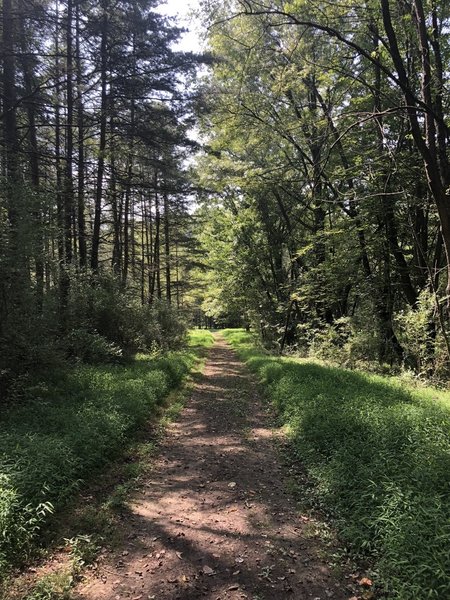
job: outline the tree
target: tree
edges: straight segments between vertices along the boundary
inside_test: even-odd
[[[151,273],[157,279],[160,302],[148,318],[147,331],[165,302],[171,303],[176,252],[181,251],[180,228],[189,228],[189,215],[181,199],[190,193],[182,162],[194,146],[186,134],[193,121],[192,108],[194,90],[187,83],[203,57],[175,51],[172,46],[182,32],[173,21],[159,14],[156,0],[102,0],[99,4],[83,0],[33,1],[9,0],[2,4],[2,86],[0,234],[0,370],[7,378],[49,360],[50,356],[73,353],[74,334],[102,336],[117,344],[133,346],[133,340],[110,326],[113,308],[121,306],[143,321],[151,298]],[[181,271],[177,271],[176,286],[180,286]]]
[[[436,32],[427,39],[433,42],[437,78],[428,81],[427,93],[434,89],[434,97],[426,99],[423,81],[428,76],[417,3],[413,14],[398,4],[394,32],[405,66],[407,86],[400,76],[386,10],[381,14],[377,3],[352,4],[352,20],[347,19],[349,7],[329,5],[325,8],[310,2],[298,1],[289,3],[239,2],[213,6],[210,16],[210,44],[217,58],[213,77],[204,92],[210,99],[210,112],[204,117],[205,127],[213,132],[209,137],[209,155],[200,171],[210,173],[203,182],[228,207],[232,202],[236,220],[245,220],[248,206],[254,207],[254,225],[264,234],[265,244],[253,237],[250,244],[258,248],[258,258],[245,258],[258,287],[259,315],[276,331],[280,342],[305,342],[304,328],[309,323],[308,346],[327,331],[349,328],[375,333],[380,361],[415,361],[403,344],[397,316],[405,305],[416,311],[420,294],[430,285],[430,274],[439,272],[440,236],[434,238],[438,219],[445,238],[445,226],[439,209],[431,211],[430,196],[438,206],[429,177],[429,195],[422,176],[430,171],[414,129],[417,123],[423,140],[435,130],[435,162],[442,175],[446,170],[443,144],[438,154],[438,135],[445,139],[438,109],[442,78],[438,56],[442,57],[440,32],[448,17],[446,8],[436,4],[428,19],[436,24]],[[419,63],[423,72],[422,84],[416,76]],[[368,314],[376,316],[367,323]],[[430,137],[426,145],[434,147]],[[271,298],[266,309],[265,297]]]

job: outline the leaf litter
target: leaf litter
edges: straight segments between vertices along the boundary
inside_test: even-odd
[[[113,582],[133,584],[127,597],[145,600],[185,600],[194,598],[230,600],[262,598],[285,600],[304,598],[347,600],[358,597],[357,589],[369,585],[360,583],[365,577],[340,579],[330,572],[320,540],[308,534],[309,518],[299,514],[287,489],[276,446],[272,441],[270,416],[257,397],[257,385],[224,340],[218,336],[202,377],[196,384],[191,398],[177,422],[171,424],[161,444],[159,457],[151,459],[151,483],[143,482],[142,488],[129,503],[130,512],[121,522],[125,540],[128,536],[139,539],[146,551],[144,568],[135,553],[123,548],[99,557],[99,568],[94,572],[89,572],[76,591],[78,600],[108,600],[115,597]],[[246,409],[232,410],[236,389],[245,390]],[[244,432],[252,431],[252,444],[246,442]],[[126,578],[124,566],[135,578]]]

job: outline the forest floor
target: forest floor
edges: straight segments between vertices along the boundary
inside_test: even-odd
[[[283,463],[279,449],[283,444],[282,434],[274,426],[273,416],[258,398],[258,385],[221,336],[217,335],[204,370],[178,420],[169,426],[147,478],[129,500],[119,522],[121,544],[101,553],[93,569],[86,572],[83,580],[73,592],[77,600],[193,600],[204,598],[211,600],[328,599],[342,600],[357,597],[352,579],[333,568],[331,558],[332,548],[317,533],[322,526],[309,515],[299,512],[289,487],[289,469]]]

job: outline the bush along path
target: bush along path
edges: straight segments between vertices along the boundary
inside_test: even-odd
[[[242,330],[226,330],[222,333],[262,383],[266,394],[276,408],[279,422],[285,427],[289,440],[288,449],[293,462],[301,463],[307,469],[310,486],[308,491],[309,501],[333,518],[341,542],[355,555],[369,560],[378,593],[390,600],[442,600],[450,598],[450,392],[412,383],[411,379],[387,377],[335,367],[309,359],[282,358],[269,355],[256,345],[253,337]]]
[[[79,490],[87,490],[97,480],[99,496],[106,492],[101,483],[114,484],[114,470],[119,470],[121,462],[131,453],[139,438],[147,434],[147,447],[153,446],[155,432],[159,423],[172,409],[167,398],[170,390],[177,388],[196,367],[213,340],[209,332],[192,332],[186,349],[154,357],[143,355],[123,364],[90,366],[82,365],[58,373],[25,389],[20,402],[10,406],[0,417],[0,598],[20,597],[12,583],[12,568],[23,566],[52,544],[62,520],[71,518],[60,511],[66,506],[66,513],[78,501]],[[43,589],[68,589],[73,585],[71,570],[77,571],[89,553],[93,556],[95,543],[84,533],[68,524],[75,538],[67,547],[75,564],[53,583],[42,585]],[[119,481],[108,506],[118,502],[118,497],[126,491]],[[133,479],[133,468],[119,475],[120,479]],[[37,592],[29,598],[58,598]],[[98,519],[94,519],[93,526],[95,538]]]
[[[129,502],[122,516],[120,537],[124,542],[114,549],[105,549],[94,568],[75,591],[76,600],[195,600],[202,598],[213,600],[326,599],[345,600],[356,595],[352,587],[332,573],[327,558],[329,550],[313,532],[318,524],[298,512],[287,487],[271,427],[272,419],[259,403],[255,385],[246,369],[223,339],[218,335],[204,371],[178,421],[170,425],[150,474]]]

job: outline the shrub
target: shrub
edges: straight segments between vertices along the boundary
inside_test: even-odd
[[[430,388],[409,388],[396,379],[336,368],[304,360],[282,359],[264,355],[252,346],[251,338],[242,332],[225,331],[225,335],[267,386],[269,396],[276,406],[282,423],[289,425],[293,456],[307,467],[314,486],[315,502],[335,518],[343,539],[357,554],[371,557],[379,584],[390,599],[413,600],[450,597],[450,440],[450,394]]]
[[[72,272],[70,290],[66,314],[62,317],[60,312],[57,289],[51,290],[46,296],[42,315],[27,309],[27,303],[15,309],[2,329],[0,339],[0,402],[8,397],[10,401],[20,397],[26,385],[18,385],[31,374],[62,368],[67,359],[94,364],[117,362],[138,352],[144,353],[181,349],[187,342],[187,326],[179,310],[158,299],[152,306],[142,304],[136,298],[135,290],[123,289],[118,278],[104,274],[93,275],[89,272],[76,273]]]
[[[428,290],[424,290],[420,293],[417,307],[413,308],[409,307],[397,314],[396,321],[399,331],[399,336],[406,353],[406,360],[413,366],[415,371],[420,375],[433,376],[437,379],[448,379],[448,353],[440,327],[436,317],[436,307],[434,295]]]
[[[97,364],[108,362],[113,362],[121,358],[122,354],[122,349],[116,344],[107,340],[96,332],[91,332],[84,329],[74,329],[67,335],[67,344],[69,355],[86,363]]]
[[[80,486],[84,478],[89,477],[120,452],[133,431],[153,415],[170,389],[177,385],[196,362],[196,353],[190,349],[151,357],[142,354],[129,363],[91,366],[82,364],[54,372],[44,381],[24,384],[21,403],[12,403],[0,415],[0,577],[11,564],[26,559],[42,527],[46,522],[54,506],[58,509]],[[197,343],[208,344],[212,336],[197,336]]]
[[[47,516],[53,512],[53,505],[48,502],[42,502],[35,505],[23,503],[19,493],[12,484],[12,478],[3,471],[0,475],[0,577],[9,565],[12,556],[20,556],[26,558],[31,542]]]
[[[73,330],[69,337],[69,346],[72,352],[78,352],[78,357],[89,362],[98,362],[117,358],[121,350],[127,354],[157,350],[179,349],[185,342],[187,330],[180,313],[162,300],[155,301],[153,305],[142,305],[135,297],[133,290],[123,290],[118,279],[109,275],[98,275],[93,280],[92,275],[82,274],[73,281],[69,309],[69,320]]]

